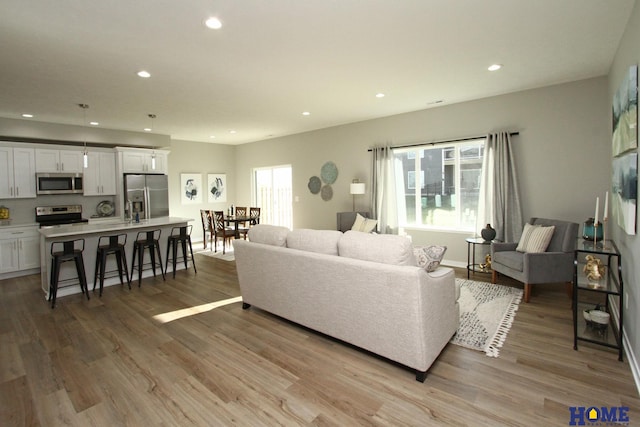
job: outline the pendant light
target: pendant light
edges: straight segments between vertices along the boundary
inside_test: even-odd
[[[88,168],[88,157],[86,141],[86,134],[85,134],[84,141],[83,146],[84,144],[83,159],[83,166],[85,169]],[[89,107],[89,105],[87,104],[81,104],[83,103],[77,105],[83,109],[83,125],[85,129],[85,133],[86,132],[86,111]]]
[[[154,170],[156,169],[156,163],[155,146],[154,146],[152,151],[151,162],[151,169]],[[151,120],[151,126],[150,130],[152,131],[153,130],[153,126],[154,120],[156,117],[156,115],[154,114],[148,114],[148,116]]]

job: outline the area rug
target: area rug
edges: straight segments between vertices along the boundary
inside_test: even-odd
[[[503,345],[514,320],[518,306],[522,299],[523,293],[522,289],[515,288],[501,285],[462,279],[455,279],[460,286],[460,322],[458,330],[450,342],[463,347],[485,352],[487,356],[498,357],[500,349]]]
[[[226,261],[235,261],[235,257],[234,255],[233,248],[227,248],[224,255],[222,252],[222,248],[219,248],[217,252],[215,252],[208,247],[207,249],[199,251],[196,253],[203,255],[214,258],[217,258]]]

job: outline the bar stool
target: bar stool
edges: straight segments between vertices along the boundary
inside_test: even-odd
[[[93,290],[95,290],[98,277],[100,277],[100,283],[99,296],[102,296],[105,274],[115,272],[115,270],[105,272],[105,268],[108,255],[115,255],[117,264],[119,278],[122,285],[124,285],[123,278],[123,267],[129,289],[131,289],[129,273],[126,261],[125,248],[127,238],[127,234],[123,234],[104,236],[99,236],[96,257],[94,280]]]
[[[149,263],[145,264],[143,263],[144,257],[144,249],[148,247],[150,251],[151,265],[153,270],[154,278],[156,275],[156,267],[155,256],[157,251],[158,260],[160,265],[160,270],[162,274],[163,280],[165,280],[165,276],[162,264],[159,241],[161,233],[160,228],[155,230],[143,231],[138,232],[134,244],[131,273],[131,278],[133,278],[133,273],[136,268],[138,269],[138,285],[141,286],[142,274],[144,265],[149,265]],[[136,259],[136,253],[138,256],[138,266],[135,265]]]
[[[188,260],[191,260],[195,273],[197,272],[193,255],[192,244],[190,236],[193,226],[189,225],[187,226],[173,227],[170,236],[168,236],[166,256],[165,273],[167,273],[169,262],[169,252],[172,247],[172,254],[173,278],[175,278],[176,271],[177,251],[178,243],[180,243],[182,248],[182,254],[186,270],[188,267]],[[190,258],[187,254],[187,242],[189,246]]]
[[[59,283],[74,280],[74,278],[59,280],[60,269],[63,262],[74,261],[76,267],[77,277],[81,288],[82,294],[86,292],[87,300],[91,299],[89,296],[83,259],[83,255],[85,240],[83,239],[69,240],[71,241],[53,242],[51,245],[50,251],[52,258],[49,293],[49,300],[52,301],[51,308],[53,309],[55,305]],[[76,249],[76,243],[81,242],[81,248]],[[55,250],[61,246],[61,250]]]

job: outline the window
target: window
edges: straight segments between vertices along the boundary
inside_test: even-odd
[[[484,148],[484,139],[455,143],[418,146],[393,150],[397,172],[396,179],[404,182],[396,182],[398,213],[398,219],[401,226],[423,226],[436,228],[462,230],[474,230],[476,222]],[[416,177],[420,177],[420,182],[416,182]]]
[[[261,207],[260,223],[284,226],[292,229],[292,171],[291,166],[281,166],[277,167],[271,167],[254,169],[254,206]]]

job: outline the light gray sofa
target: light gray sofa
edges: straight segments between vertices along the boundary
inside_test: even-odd
[[[415,369],[417,381],[424,382],[427,371],[456,331],[459,323],[458,291],[453,270],[442,266],[430,274],[416,265],[410,241],[402,236],[379,235],[350,231],[343,233],[333,230],[294,230],[268,225],[258,225],[249,230],[249,241],[240,240],[234,241],[234,251],[244,309],[254,306],[307,327]]]

